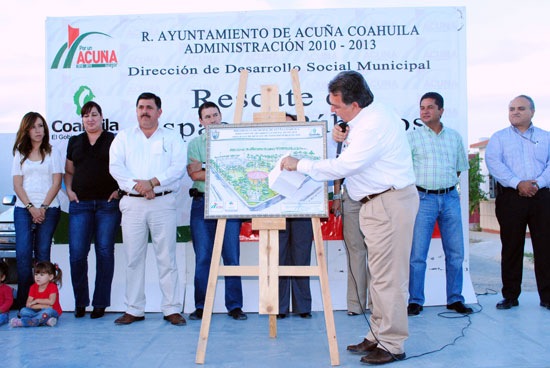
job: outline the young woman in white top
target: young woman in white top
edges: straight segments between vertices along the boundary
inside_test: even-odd
[[[17,299],[18,307],[24,307],[33,278],[32,270],[33,262],[50,261],[50,252],[53,234],[59,220],[60,214],[59,202],[57,195],[61,185],[62,176],[64,171],[62,158],[58,150],[53,149],[49,142],[49,131],[45,120],[39,113],[29,112],[22,119],[13,149],[14,158],[12,166],[12,172],[14,189],[17,195],[17,199],[14,211],[14,218],[16,234],[16,259],[18,274],[18,284]]]

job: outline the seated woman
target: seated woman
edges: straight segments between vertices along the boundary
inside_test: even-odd
[[[49,144],[49,131],[45,120],[38,112],[29,112],[23,118],[16,136],[13,152],[14,157],[12,167],[13,184],[17,197],[14,212],[14,222],[16,234],[16,261],[18,274],[17,303],[18,308],[24,307],[33,281],[32,267],[34,262],[49,261],[52,238],[60,217],[60,203],[57,197],[61,184],[63,169],[62,157],[59,152]]]
[[[118,184],[109,173],[109,149],[115,135],[102,129],[103,118],[101,107],[91,100],[82,107],[81,112],[85,133],[70,138],[67,149],[65,184],[70,202],[69,211],[69,248],[72,284],[75,298],[75,317],[79,318],[85,316],[85,310],[90,302],[88,286],[88,256],[92,240],[94,239],[96,259],[96,273],[94,293],[92,303],[94,308],[90,316],[93,319],[103,317],[106,308],[110,305],[111,286],[114,272],[114,242],[120,226],[121,215],[119,209]]]

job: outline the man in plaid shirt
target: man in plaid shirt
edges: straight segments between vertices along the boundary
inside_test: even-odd
[[[460,173],[469,168],[467,158],[460,133],[443,125],[440,120],[444,110],[442,96],[434,91],[423,95],[420,102],[421,119],[424,125],[416,128],[407,135],[412,153],[413,163],[420,200],[420,206],[415,222],[410,263],[409,294],[408,315],[417,315],[422,311],[424,302],[424,287],[426,268],[426,260],[436,220],[439,226],[445,258],[446,280],[447,308],[463,314],[472,313],[472,309],[466,306],[462,295],[463,275],[464,246],[459,194],[456,189]]]

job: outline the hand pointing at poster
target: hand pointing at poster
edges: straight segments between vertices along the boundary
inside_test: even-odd
[[[286,156],[281,162],[281,170],[286,169],[284,170],[292,171],[296,171],[297,169],[297,165],[299,160],[291,156]]]

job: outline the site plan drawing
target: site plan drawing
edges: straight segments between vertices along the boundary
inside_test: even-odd
[[[300,159],[320,160],[326,158],[326,122],[286,123],[227,124],[207,126],[206,196],[205,218],[296,217],[328,217],[327,183],[317,182],[308,177],[290,199],[270,189],[268,175],[280,158],[287,154]]]

